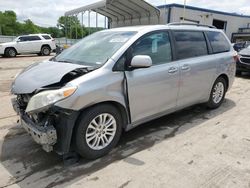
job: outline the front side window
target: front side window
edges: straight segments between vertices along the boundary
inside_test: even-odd
[[[213,51],[213,53],[217,53],[226,52],[230,50],[230,46],[224,35],[221,32],[209,31],[208,30],[207,35],[209,40]]]
[[[112,57],[114,53],[122,47],[130,38],[134,36],[137,32],[133,31],[100,31],[102,32],[97,32],[83,39],[60,54],[55,58],[55,61],[62,62],[66,62],[91,66],[98,67],[105,63],[108,59]]]
[[[208,50],[204,34],[202,33],[204,32],[190,31],[175,31],[174,33],[174,37],[176,42],[177,54],[178,59],[182,59],[200,56],[206,55],[208,54]]]
[[[159,31],[161,32],[154,32],[153,34],[149,34],[144,37],[143,37],[136,42],[132,47],[131,51],[132,55],[132,58],[137,55],[147,55],[151,57],[153,65],[156,65],[170,62],[171,60],[172,62],[172,54],[169,36],[168,32],[164,31]]]
[[[22,36],[24,37],[19,37],[18,41],[22,42],[29,41],[28,38],[29,37]]]

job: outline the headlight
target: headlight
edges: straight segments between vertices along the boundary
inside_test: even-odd
[[[26,112],[30,112],[35,110],[39,110],[40,109],[45,108],[61,100],[70,96],[76,91],[77,87],[66,87],[68,88],[63,88],[56,90],[54,90],[44,91],[33,96],[30,100],[26,109]]]

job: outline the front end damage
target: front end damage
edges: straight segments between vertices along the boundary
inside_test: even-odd
[[[47,92],[59,90],[65,86],[70,81],[93,70],[83,67],[76,67],[76,69],[71,70],[61,75],[60,80],[54,81],[56,80],[50,81],[48,77],[47,83],[42,85],[41,82],[37,82],[37,87],[35,87],[35,83],[33,81],[32,85],[33,89],[29,84],[29,80],[25,79],[25,71],[20,74],[16,79],[13,84],[12,89],[12,94],[16,95],[16,97],[12,99],[12,104],[14,109],[20,117],[20,123],[21,125],[33,139],[37,143],[41,145],[44,150],[48,152],[55,151],[59,154],[62,155],[69,153],[71,150],[71,141],[73,130],[76,120],[78,116],[78,112],[70,109],[66,109],[58,107],[53,104],[48,105],[43,108],[37,109],[31,111],[27,111],[27,107],[34,97],[42,93],[43,92]],[[30,74],[33,71],[29,69],[28,73]],[[25,90],[25,85],[27,85],[27,90]],[[25,80],[26,84],[22,82]],[[19,92],[21,91],[28,91],[26,92]]]
[[[30,99],[31,95],[24,94],[22,95],[17,95],[17,97],[12,99],[12,104],[15,111],[19,114],[20,118],[20,123],[21,125],[33,139],[37,143],[41,145],[43,149],[47,152],[55,151],[61,155],[66,154],[70,151],[71,147],[71,139],[74,125],[78,116],[78,112],[73,110],[63,109],[55,106],[51,106],[51,107],[43,111],[36,112],[30,113],[26,113],[25,110]]]

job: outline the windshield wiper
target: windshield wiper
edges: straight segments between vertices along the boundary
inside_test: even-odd
[[[65,60],[55,60],[56,62],[60,62],[73,64],[75,63]]]

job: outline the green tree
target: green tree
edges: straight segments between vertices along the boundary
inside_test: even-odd
[[[24,21],[24,26],[23,28],[25,33],[23,34],[32,34],[39,33],[41,32],[38,26],[37,26],[29,19],[28,19]]]
[[[80,24],[78,17],[74,16],[64,17],[66,16],[61,16],[58,20],[57,27],[42,27],[35,24],[29,19],[25,20],[23,24],[17,21],[17,17],[15,12],[7,10],[8,11],[2,12],[0,10],[0,35],[20,35],[27,34],[42,33],[46,33],[51,34],[54,38],[63,37],[72,38],[76,38],[78,39],[84,37],[90,33],[92,33],[102,29],[103,28],[86,28]]]
[[[42,34],[43,33],[47,33],[52,34],[50,35],[54,38],[58,38],[63,37],[63,33],[62,32],[59,28],[55,27],[47,27],[49,28],[45,27],[39,27],[39,28]]]
[[[56,38],[63,37],[63,33],[59,28],[55,27],[49,27],[48,30],[48,34],[49,32],[52,36],[52,37]]]
[[[64,36],[66,36],[68,38],[76,38],[78,39],[83,37],[87,35],[88,32],[84,26],[82,27],[78,18],[79,17],[73,16],[61,16],[58,20],[57,26],[62,30]]]
[[[0,34],[7,35],[13,35],[16,33],[15,29],[16,31],[17,23],[17,19],[16,15],[14,11],[7,11],[3,12],[0,12]]]

